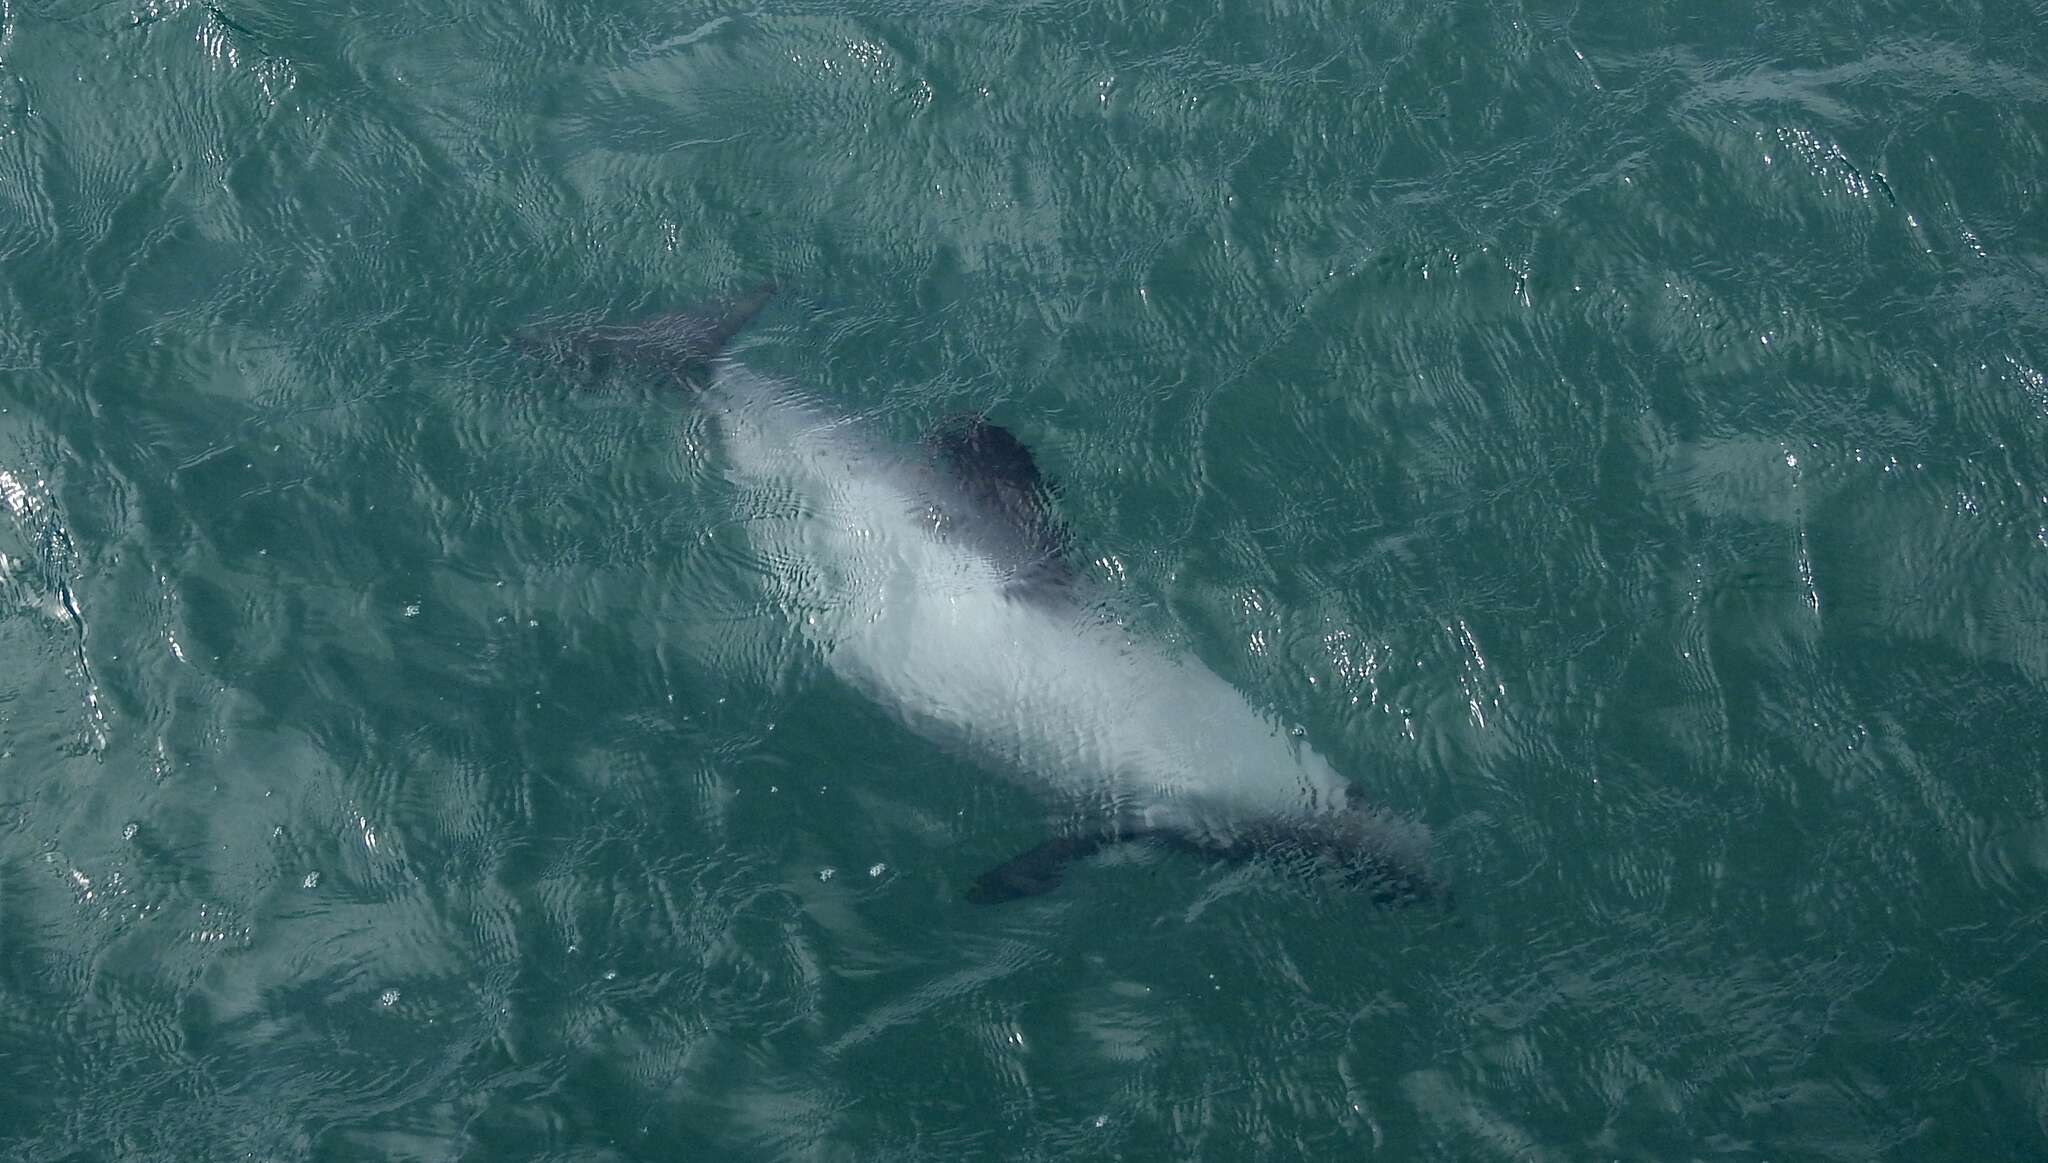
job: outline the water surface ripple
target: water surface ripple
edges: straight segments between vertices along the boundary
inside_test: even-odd
[[[938,3],[297,5],[268,0],[0,0],[0,1155],[12,1159],[2036,1159],[2048,1151],[2048,790],[2048,139],[2048,8],[2024,1],[1908,5]],[[1199,657],[1337,763],[1369,798],[1431,825],[1459,907],[1387,911],[1277,874],[1136,849],[1095,859],[1048,897],[986,909],[960,899],[973,875],[1039,841],[1075,810],[928,745],[825,672],[760,584],[773,571],[688,399],[626,376],[590,393],[504,344],[535,318],[664,310],[767,274],[790,288],[741,354],[906,443],[943,416],[984,411],[1035,447],[1091,575],[1133,630]]]

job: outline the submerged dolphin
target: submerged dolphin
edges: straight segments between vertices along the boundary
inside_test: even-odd
[[[773,291],[765,287],[719,311],[675,313],[634,323],[561,328],[521,337],[520,348],[586,363],[633,361],[694,388],[719,433],[725,471],[745,495],[780,499],[750,514],[748,533],[771,586],[829,669],[924,736],[1021,779],[1051,786],[1098,816],[1097,825],[1052,838],[975,879],[969,899],[996,902],[1048,891],[1068,864],[1115,842],[1140,839],[1233,859],[1272,854],[1304,868],[1332,870],[1385,903],[1440,894],[1426,870],[1427,830],[1361,805],[1349,783],[1323,758],[1200,662],[1140,640],[1088,603],[1091,587],[1065,559],[1067,535],[1049,507],[1049,492],[1026,448],[1008,431],[978,418],[956,419],[932,433],[923,449],[904,449],[790,386],[722,358],[723,344],[763,306]]]

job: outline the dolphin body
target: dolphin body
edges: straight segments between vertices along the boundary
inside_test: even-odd
[[[514,341],[525,350],[597,367],[616,360],[637,363],[696,390],[721,439],[724,470],[749,503],[748,534],[775,596],[832,671],[922,736],[1025,781],[1056,789],[1095,823],[1048,840],[976,878],[966,895],[984,903],[1035,895],[1057,886],[1067,865],[1116,842],[1141,840],[1224,858],[1272,857],[1298,868],[1332,873],[1386,904],[1446,895],[1426,870],[1427,830],[1364,805],[1331,764],[1202,663],[1139,639],[1089,603],[1093,588],[1066,560],[1068,535],[1051,510],[1051,494],[1025,446],[1006,430],[977,417],[953,420],[931,433],[922,449],[905,449],[791,386],[721,357],[723,346],[770,298],[764,287],[721,309],[531,332]]]

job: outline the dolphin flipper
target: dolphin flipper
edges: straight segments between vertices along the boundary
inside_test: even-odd
[[[1043,894],[1059,887],[1066,867],[1115,844],[1131,842],[1155,842],[1173,850],[1206,855],[1215,855],[1208,847],[1179,829],[1148,824],[1134,819],[1123,819],[1109,830],[1053,837],[978,876],[966,892],[967,899],[974,904],[997,904]]]
[[[700,376],[721,356],[728,341],[749,323],[774,296],[776,285],[766,282],[735,299],[723,303],[659,315],[628,323],[595,323],[543,324],[512,336],[511,345],[524,353],[574,365],[593,377],[602,375],[615,361],[645,366],[674,375],[685,385],[700,383]]]
[[[1052,509],[1054,491],[1040,471],[1029,449],[1010,431],[975,414],[947,420],[927,435],[926,443],[940,467],[957,482],[975,511],[971,528],[962,522],[955,531],[972,538],[991,554],[1007,561],[1013,569],[1011,591],[1023,593],[1062,588],[1074,578],[1066,557],[1070,536]]]
[[[978,876],[967,890],[966,899],[975,904],[997,904],[1043,894],[1059,886],[1067,865],[1091,855],[1119,839],[1113,835],[1081,835],[1054,837]]]
[[[1364,894],[1374,905],[1393,908],[1434,901],[1447,911],[1455,906],[1451,889],[1422,870],[1404,863],[1396,856],[1338,840],[1327,829],[1291,827],[1284,823],[1271,824],[1227,841],[1201,837],[1180,828],[1126,820],[1110,831],[1052,838],[978,876],[965,895],[974,904],[998,904],[1043,894],[1059,887],[1066,867],[1117,843],[1145,842],[1197,859],[1234,863],[1264,859],[1307,879],[1314,879],[1318,870],[1334,873],[1340,884]]]

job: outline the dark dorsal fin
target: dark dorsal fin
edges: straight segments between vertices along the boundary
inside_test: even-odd
[[[777,291],[773,283],[763,283],[735,300],[663,314],[628,323],[587,322],[542,324],[513,336],[512,345],[523,352],[578,366],[591,376],[601,375],[615,362],[631,363],[675,375],[685,383],[691,383],[722,354],[727,342],[761,311]]]
[[[993,494],[999,493],[1019,506],[1042,509],[1049,489],[1028,448],[1011,432],[976,415],[954,417],[935,428],[927,439],[943,462],[966,483]]]
[[[1070,538],[1050,506],[1054,495],[1027,448],[1012,432],[977,415],[954,417],[935,428],[926,439],[938,463],[958,483],[974,512],[944,515],[952,533],[979,543],[986,552],[1009,561],[1015,570],[1015,584],[1028,591],[1048,584],[1058,586],[1071,580],[1072,572],[1064,557]]]

